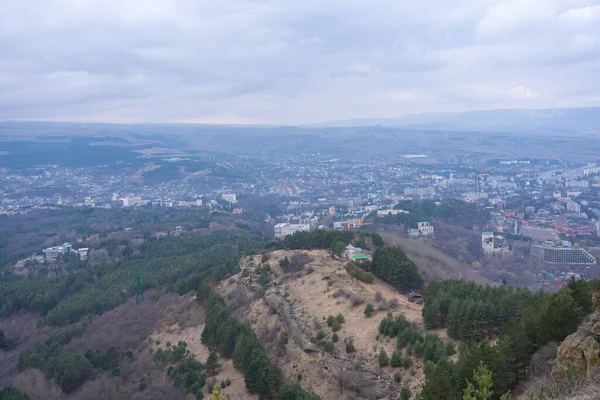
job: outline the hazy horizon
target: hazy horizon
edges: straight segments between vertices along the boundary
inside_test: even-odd
[[[600,0],[457,1],[452,4],[435,0],[419,4],[402,4],[390,1],[312,2],[295,3],[260,0],[250,4],[234,1],[197,3],[189,0],[146,0],[86,2],[63,0],[6,0],[0,19],[0,120],[130,123],[177,123],[299,125],[363,118],[389,118],[422,113],[444,113],[504,109],[540,109],[600,106],[600,83],[596,78],[600,63]]]

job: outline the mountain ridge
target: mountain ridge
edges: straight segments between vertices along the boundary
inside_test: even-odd
[[[454,113],[428,113],[403,115],[395,118],[363,118],[333,121],[318,124],[304,125],[308,127],[318,128],[331,127],[362,127],[378,125],[391,128],[420,128],[448,130],[497,131],[513,131],[517,130],[538,131],[552,130],[557,131],[600,131],[600,107],[581,107],[577,108],[522,109],[502,109],[478,110]]]

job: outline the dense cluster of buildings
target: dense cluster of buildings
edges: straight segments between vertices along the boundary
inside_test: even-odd
[[[273,224],[273,236],[282,237],[300,231],[323,229],[357,229],[379,218],[410,213],[393,206],[402,200],[437,199],[457,199],[476,204],[490,216],[487,223],[473,228],[481,232],[481,246],[485,254],[497,256],[511,253],[511,241],[519,237],[532,241],[532,256],[551,262],[594,262],[580,248],[594,258],[600,245],[600,167],[595,164],[576,165],[546,160],[501,160],[483,163],[471,162],[453,167],[424,164],[425,154],[419,157],[418,164],[409,159],[403,161],[323,159],[314,154],[299,157],[279,158],[238,158],[227,156],[226,164],[233,169],[247,171],[245,178],[221,176],[210,180],[210,174],[198,182],[195,175],[185,175],[181,178],[150,183],[140,179],[137,173],[143,166],[102,171],[102,167],[70,168],[55,166],[38,166],[34,169],[17,171],[4,168],[0,170],[0,214],[54,206],[93,207],[197,207],[216,208],[235,214],[243,213],[246,199],[261,196],[276,196],[280,202],[277,208],[271,208],[265,220]],[[431,221],[423,220],[405,232],[410,237],[430,237],[436,233]],[[57,250],[47,252],[52,259]],[[219,163],[218,155],[213,162]]]

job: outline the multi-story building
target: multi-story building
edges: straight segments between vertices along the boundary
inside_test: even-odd
[[[588,188],[589,186],[589,181],[585,180],[569,180],[571,181],[566,181],[565,186],[567,188]]]
[[[385,209],[387,210],[383,210],[377,211],[377,217],[384,217],[390,215],[405,214],[409,214],[409,211],[407,211],[399,209]]]
[[[274,236],[281,239],[288,235],[292,235],[297,232],[310,231],[310,224],[296,224],[284,223],[280,223],[274,226]]]
[[[420,187],[418,188],[405,188],[404,191],[404,195],[407,196],[430,196],[435,194],[435,191],[433,187]]]
[[[581,265],[596,265],[596,258],[582,248],[561,247],[542,245],[532,245],[531,250],[531,256],[550,263],[578,264]]]
[[[88,258],[89,248],[79,248],[78,250],[77,248],[77,253],[78,253],[81,260],[85,260]]]
[[[125,207],[135,206],[143,204],[141,196],[137,195],[135,196],[129,196],[121,198],[122,205]]]
[[[488,199],[488,193],[482,192],[473,192],[469,193],[463,193],[461,196],[462,200],[469,203],[475,202],[482,199]]]
[[[557,232],[553,229],[538,228],[536,227],[523,226],[521,229],[521,235],[532,238],[534,242],[543,242],[547,240],[555,241],[558,240],[558,236]]]
[[[494,253],[495,244],[494,246],[494,233],[492,232],[482,232],[482,247],[485,255],[490,255]]]
[[[237,202],[236,194],[223,194],[222,197],[223,200],[231,204],[233,204]]]
[[[354,219],[349,219],[345,221],[336,222],[335,221],[333,225],[334,229],[339,230],[344,230],[355,229],[360,228],[363,224],[364,222],[362,218],[352,218]]]
[[[422,235],[433,235],[434,233],[434,227],[428,222],[418,222],[417,226],[418,226],[419,233]]]
[[[572,201],[568,201],[570,202],[567,202],[567,207],[566,207],[568,212],[576,213],[580,213],[581,211],[580,205],[577,203]]]
[[[53,263],[62,255],[66,255],[70,254],[72,250],[72,246],[68,243],[65,243],[61,246],[55,246],[43,249],[42,254],[43,260],[49,263]]]

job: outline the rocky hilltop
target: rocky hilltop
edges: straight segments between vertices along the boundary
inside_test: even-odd
[[[396,339],[379,336],[378,324],[389,311],[395,316],[400,314],[422,326],[421,311],[390,300],[395,297],[395,290],[378,280],[367,286],[346,274],[343,260],[334,259],[324,250],[306,251],[274,251],[263,258],[259,255],[243,258],[240,263],[240,273],[219,285],[218,291],[223,295],[233,315],[251,326],[268,355],[276,360],[286,376],[300,380],[304,388],[326,399],[397,399],[403,386],[409,387],[413,393],[419,392],[424,380],[422,360],[412,356],[412,368],[404,369],[378,366],[377,355],[382,348],[391,355],[396,347]],[[344,321],[336,332],[327,325],[328,316],[343,315]],[[370,319],[363,312],[367,301],[377,309]],[[285,258],[289,258],[292,264],[284,271],[279,264]],[[346,349],[349,342],[354,347],[351,353]],[[323,347],[327,341],[330,349]]]
[[[600,292],[594,293],[593,302],[595,311],[585,320],[576,332],[570,335],[562,342],[558,348],[557,359],[555,370],[561,371],[569,367],[575,368],[578,371],[585,374],[589,378],[594,374],[600,362]]]

